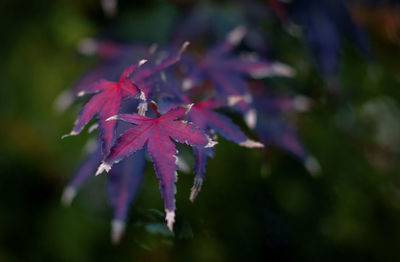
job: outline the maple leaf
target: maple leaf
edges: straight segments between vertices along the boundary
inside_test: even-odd
[[[191,109],[188,114],[188,119],[201,129],[211,131],[209,130],[213,130],[228,140],[232,141],[240,145],[248,147],[263,147],[263,145],[257,142],[250,140],[231,119],[224,115],[220,113],[213,111],[222,105],[213,99],[210,99],[198,103],[194,105]]]
[[[108,194],[113,211],[113,219],[111,223],[111,238],[113,243],[118,244],[125,229],[125,222],[129,213],[130,206],[138,192],[140,186],[142,182],[142,177],[145,167],[146,160],[145,157],[144,150],[140,150],[135,153],[114,166],[108,177]],[[103,158],[100,150],[96,149],[95,151],[89,154],[79,167],[75,175],[65,188],[61,198],[62,205],[70,205],[72,201],[75,197],[78,191],[87,180],[92,177]]]
[[[253,83],[251,84],[254,99],[253,103],[256,109],[258,119],[254,129],[262,142],[266,145],[271,145],[273,144],[294,156],[302,162],[311,174],[316,174],[320,172],[320,167],[318,161],[307,150],[299,137],[296,129],[286,118],[286,113],[303,112],[309,108],[311,102],[306,97],[300,96],[295,96],[295,97],[272,95],[267,93],[264,86],[260,83]]]
[[[169,56],[165,57],[166,53],[165,51],[159,53],[154,55],[151,60],[151,63],[147,63],[135,72],[135,74],[132,74],[131,77],[132,82],[139,86],[144,95],[143,100],[146,100],[146,97],[149,97],[155,84],[157,84],[158,78],[155,78],[156,73],[158,73],[167,68],[175,64],[180,60],[182,55],[186,50],[189,45],[189,42],[184,42],[176,54],[177,55]]]
[[[81,40],[78,46],[78,51],[85,55],[95,55],[99,58],[99,62],[94,67],[83,74],[71,88],[64,91],[58,96],[54,104],[55,110],[58,112],[63,112],[75,101],[79,93],[91,88],[97,83],[99,79],[105,79],[118,82],[122,71],[127,68],[132,64],[132,61],[138,61],[142,59],[146,59],[151,55],[154,50],[153,46],[148,47],[148,46],[115,42],[107,39],[100,39],[86,38]]]
[[[296,129],[281,116],[279,115],[275,115],[259,114],[258,117],[260,118],[255,129],[256,133],[258,134],[260,139],[265,145],[269,145],[273,144],[294,156],[302,162],[306,168],[311,174],[315,175],[319,173],[321,168],[316,158],[309,153],[302,142],[297,133]]]
[[[99,164],[103,158],[103,157],[99,148],[89,154],[80,165],[76,172],[74,176],[67,185],[64,190],[61,198],[61,202],[65,205],[70,205],[72,201],[75,197],[78,191],[85,182],[92,176]]]
[[[193,147],[193,152],[195,159],[194,171],[196,175],[195,176],[193,185],[191,189],[190,199],[193,203],[201,189],[204,179],[205,179],[206,169],[208,163],[208,159],[213,158],[215,153],[213,148],[205,148]]]
[[[244,44],[259,53],[267,54],[268,49],[268,45],[265,40],[265,31],[258,25],[267,18],[269,11],[265,4],[254,1],[245,0],[247,1],[240,1],[240,9],[236,0],[232,5],[225,5],[219,8],[215,6],[211,6],[202,2],[192,7],[190,11],[184,13],[177,23],[172,34],[171,40],[172,44],[179,44],[184,40],[198,43],[210,38],[226,33],[226,29],[235,27],[238,23],[246,26],[247,32],[243,40]],[[227,8],[230,11],[227,13]]]
[[[259,81],[251,81],[249,84],[250,90],[254,98],[252,102],[254,106],[260,113],[269,114],[280,114],[304,112],[308,111],[312,107],[313,103],[311,99],[305,96],[301,95],[296,95],[274,94],[269,91],[265,84]]]
[[[117,244],[124,232],[125,224],[130,208],[130,206],[138,192],[142,179],[142,175],[144,171],[145,164],[144,149],[139,151],[120,162],[115,165],[108,176],[108,195],[113,211],[113,219],[111,223],[111,239],[113,243]],[[88,141],[86,148],[90,151],[88,155],[78,169],[75,175],[68,184],[65,189],[62,196],[61,201],[64,205],[69,205],[79,190],[87,180],[92,177],[100,163],[104,158],[101,153],[99,143],[94,139]],[[137,107],[137,100],[128,100],[121,108],[121,112],[130,112]],[[121,134],[131,125],[124,123],[120,123],[116,129],[116,134]]]
[[[253,148],[257,148],[264,147],[264,145],[258,142],[249,139],[243,132],[231,119],[224,115],[214,111],[214,109],[219,107],[222,105],[213,99],[200,102],[194,105],[189,112],[188,119],[201,129],[206,131],[208,133],[216,132],[226,139],[234,142],[242,146]],[[195,171],[196,175],[194,185],[192,189],[190,198],[193,202],[201,188],[202,182],[205,176],[205,169],[209,158],[213,157],[214,153],[212,149],[204,148],[194,148],[193,151],[195,155]]]
[[[208,80],[215,86],[218,96],[227,99],[240,96],[245,97],[250,97],[245,77],[248,76],[255,78],[260,78],[277,75],[284,76],[293,76],[293,70],[288,66],[277,62],[273,63],[261,60],[256,57],[243,58],[230,54],[235,47],[242,39],[246,32],[244,27],[238,27],[228,35],[225,41],[213,48],[198,60],[192,60],[189,64],[192,68],[188,75],[183,82],[183,87],[186,91],[195,85],[203,83]],[[248,112],[251,99],[243,99],[236,104],[242,112]],[[191,61],[190,57],[187,61]]]
[[[160,188],[161,194],[164,199],[164,203],[168,228],[172,231],[175,217],[175,198],[176,186],[175,188],[177,166],[175,162],[176,147],[171,138],[180,143],[186,143],[193,147],[204,147],[213,145],[201,130],[186,122],[180,121],[186,114],[186,108],[181,107],[172,109],[163,115],[159,114],[157,118],[151,118],[137,114],[123,114],[109,118],[110,121],[118,119],[136,125],[125,132],[117,141],[99,167],[96,174],[101,174],[104,170],[109,171],[112,165],[147,145],[146,147],[154,164],[155,171],[160,183]]]
[[[71,132],[63,137],[76,135],[80,133],[87,123],[96,115],[98,115],[98,122],[100,133],[100,139],[102,142],[102,151],[105,156],[108,153],[111,146],[116,122],[106,122],[106,119],[119,113],[120,108],[123,98],[136,96],[139,92],[138,88],[134,85],[128,77],[135,69],[143,63],[141,60],[138,65],[133,65],[126,69],[122,74],[119,82],[114,82],[105,80],[101,80],[89,89],[81,92],[80,95],[90,94],[94,94],[84,106]]]
[[[113,210],[113,219],[111,225],[111,238],[114,244],[119,243],[121,237],[124,232],[126,220],[128,216],[131,204],[134,200],[142,183],[142,178],[146,162],[144,149],[143,148],[114,166],[110,172],[108,182],[108,194]]]
[[[106,39],[97,39],[87,38],[80,41],[78,48],[79,52],[88,55],[95,55],[99,58],[99,62],[91,69],[87,72],[76,82],[72,88],[72,93],[78,97],[80,92],[84,92],[89,89],[98,82],[99,79],[106,79],[110,81],[118,82],[123,71],[127,68],[132,65],[132,61],[137,61],[149,58],[153,51],[154,51],[151,46],[140,45],[127,43],[121,43]]]
[[[131,75],[131,79],[144,93],[148,97],[153,88],[157,83],[155,75],[162,70],[174,64],[180,60],[182,54],[190,43],[185,42],[178,51],[177,54],[165,57],[165,52],[162,60],[156,57],[157,53],[157,45],[145,46],[129,44],[124,44],[108,40],[104,40],[84,39],[79,46],[79,50],[83,53],[88,54],[97,54],[101,59],[101,63],[87,73],[75,84],[73,88],[65,91],[60,94],[56,100],[54,106],[57,111],[62,112],[72,104],[76,97],[90,92],[94,85],[98,84],[98,79],[106,79],[110,81],[117,81],[120,77],[120,72],[131,65],[132,61],[140,61],[148,60],[148,62],[136,69],[134,74]]]
[[[188,95],[182,92],[180,86],[179,81],[172,75],[167,72],[163,72],[163,81],[168,84],[164,86],[164,93],[170,93],[169,96],[172,96],[172,101],[166,102],[166,107],[175,107],[181,105],[188,105],[188,120],[193,123],[199,128],[211,136],[213,133],[217,132],[226,139],[234,142],[240,145],[250,147],[262,147],[262,144],[256,142],[249,139],[239,127],[228,117],[214,110],[226,105],[215,99],[207,99],[194,104]]]
[[[296,1],[284,4],[274,0],[269,1],[274,2],[273,7],[278,14],[285,13],[285,15],[280,18],[285,22],[291,21],[296,23],[303,27],[304,36],[315,58],[318,68],[328,84],[335,84],[340,60],[340,54],[343,47],[343,40],[347,38],[353,41],[367,60],[371,57],[370,46],[366,34],[362,29],[353,19],[344,1],[328,1],[310,0]],[[327,86],[333,88],[337,88],[337,86]]]
[[[168,93],[168,95],[172,100],[165,103],[167,108],[173,106],[185,104],[190,106],[187,119],[210,136],[217,133],[226,139],[234,142],[239,145],[251,148],[258,147],[263,147],[263,144],[249,139],[241,129],[228,117],[214,110],[225,105],[214,99],[207,99],[195,104],[192,101],[188,96],[181,91],[180,83],[173,74],[169,74],[169,72],[163,72],[163,79],[166,84],[164,87],[164,92]],[[190,200],[193,202],[201,188],[202,182],[205,177],[205,171],[208,161],[208,159],[214,156],[213,148],[200,148],[194,147],[193,152],[195,156],[195,166],[194,170],[196,175],[194,185],[191,192]]]

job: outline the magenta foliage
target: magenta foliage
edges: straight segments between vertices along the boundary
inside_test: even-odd
[[[291,76],[294,72],[287,66],[279,63],[265,61],[254,56],[245,58],[234,54],[234,50],[247,31],[242,27],[238,27],[220,44],[212,48],[203,56],[196,56],[192,53],[185,55],[177,67],[170,68],[179,61],[188,44],[186,43],[178,50],[168,47],[156,51],[154,46],[147,48],[100,41],[95,52],[105,61],[88,75],[73,89],[76,96],[91,95],[90,99],[84,106],[73,129],[69,135],[77,135],[94,116],[98,116],[99,138],[100,142],[97,150],[89,156],[65,190],[63,197],[64,203],[69,203],[82,185],[95,171],[97,165],[97,175],[105,170],[110,173],[108,177],[108,194],[113,211],[112,240],[118,242],[123,232],[130,207],[140,187],[145,166],[145,152],[149,154],[153,163],[165,209],[168,228],[172,231],[175,218],[175,200],[177,172],[177,150],[174,142],[185,143],[191,146],[195,159],[194,171],[196,175],[190,198],[193,202],[201,188],[208,160],[214,156],[214,140],[218,135],[239,145],[249,147],[264,147],[261,143],[252,140],[226,115],[215,110],[235,108],[243,115],[248,126],[255,129],[263,143],[277,145],[299,157],[304,163],[309,155],[300,142],[296,134],[282,116],[292,108],[292,98],[266,96],[264,88],[253,97],[254,90],[249,88],[248,78],[258,78],[276,75]],[[122,74],[116,82],[114,69],[123,66]],[[142,58],[137,54],[141,49],[143,53]],[[269,122],[259,121],[267,118]]]
[[[139,92],[137,88],[128,78],[131,73],[136,69],[138,65],[133,65],[124,71],[121,76],[119,82],[113,82],[105,80],[101,80],[90,88],[83,91],[78,95],[94,94],[88,102],[84,106],[77,121],[76,121],[73,129],[67,136],[75,135],[79,134],[86,124],[96,115],[98,115],[98,122],[102,144],[102,152],[107,155],[113,141],[112,140],[114,136],[115,122],[107,122],[106,120],[110,117],[118,114],[122,103],[123,98],[132,97],[138,94]]]
[[[161,194],[164,199],[164,204],[167,216],[168,228],[172,230],[175,214],[175,196],[176,189],[175,187],[177,166],[175,157],[177,152],[175,144],[171,140],[171,138],[178,142],[201,148],[209,146],[209,141],[204,133],[189,123],[181,121],[186,114],[186,108],[181,107],[172,109],[163,115],[160,115],[155,119],[135,114],[123,114],[108,120],[113,121],[116,119],[137,125],[127,130],[122,136],[120,136],[101,166],[99,167],[98,174],[105,170],[109,170],[113,164],[132,154],[146,145],[147,149],[154,163],[156,174],[160,181],[160,188]]]
[[[109,81],[118,81],[121,75],[121,73],[133,63],[150,56],[153,48],[142,45],[135,45],[123,43],[102,39],[83,39],[78,47],[80,53],[87,55],[97,55],[100,61],[90,70],[85,73],[74,85],[71,89],[65,91],[59,96],[55,102],[55,109],[60,112],[65,111],[76,99],[79,93],[91,88],[101,79],[106,79]]]
[[[100,39],[83,39],[78,47],[80,52],[89,55],[97,55],[100,60],[96,66],[79,79],[79,81],[74,85],[73,90],[74,95],[78,95],[79,92],[84,91],[92,86],[100,79],[106,79],[110,81],[118,81],[122,72],[134,62],[144,59],[151,55],[151,48],[143,45],[135,45]]]
[[[215,111],[217,109],[227,105],[223,104],[215,99],[209,99],[201,101],[195,104],[188,96],[188,94],[181,92],[179,83],[173,75],[166,73],[164,79],[167,83],[165,87],[171,94],[174,100],[168,102],[166,107],[176,106],[182,104],[192,104],[191,109],[188,114],[188,120],[192,122],[204,132],[210,136],[218,134],[226,139],[236,143],[236,144],[248,147],[263,147],[263,144],[250,140],[240,128],[228,117]],[[195,166],[194,170],[196,174],[194,185],[190,199],[193,201],[197,195],[201,188],[202,183],[205,177],[205,171],[208,161],[208,159],[214,157],[214,150],[211,148],[192,148],[195,156]]]

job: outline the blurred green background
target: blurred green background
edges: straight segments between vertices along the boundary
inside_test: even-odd
[[[374,60],[368,65],[352,45],[345,45],[341,53],[339,80],[345,102],[338,103],[327,98],[324,81],[318,74],[311,54],[302,38],[289,35],[276,18],[271,18],[264,26],[277,59],[293,66],[298,72],[297,78],[289,81],[267,80],[274,90],[289,90],[311,97],[315,103],[311,111],[294,117],[306,146],[319,159],[323,172],[313,178],[295,158],[273,147],[264,151],[244,149],[222,139],[216,150],[216,157],[210,161],[203,190],[193,205],[188,199],[194,175],[181,173],[177,185],[177,221],[174,234],[168,232],[164,224],[163,206],[154,172],[149,164],[143,186],[133,207],[125,236],[119,246],[113,246],[109,239],[111,215],[106,196],[104,175],[93,179],[84,187],[71,207],[62,207],[59,200],[63,189],[84,154],[82,149],[89,136],[85,131],[79,136],[64,140],[59,137],[69,131],[79,111],[79,105],[74,105],[65,114],[57,114],[53,109],[53,103],[58,94],[72,85],[81,74],[95,63],[96,59],[77,55],[76,45],[83,37],[92,37],[105,31],[126,40],[164,43],[176,18],[183,11],[182,4],[169,1],[120,1],[117,18],[105,18],[98,0],[69,1],[36,0],[32,1],[0,1],[0,29],[3,36],[0,42],[0,171],[0,261],[248,261],[335,261],[339,260],[386,261],[399,261],[400,228],[400,35],[399,10],[355,6],[350,10],[369,33]],[[215,8],[236,12],[231,1],[213,1]]]

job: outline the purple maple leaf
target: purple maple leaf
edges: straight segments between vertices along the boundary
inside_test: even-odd
[[[121,237],[124,232],[126,220],[128,216],[131,204],[134,200],[137,194],[142,181],[142,177],[145,167],[146,160],[145,157],[144,150],[139,150],[134,154],[115,165],[108,176],[108,194],[113,211],[113,219],[111,223],[111,240],[116,244],[119,242]],[[103,158],[99,148],[94,151],[95,152],[90,153],[80,166],[72,180],[67,185],[63,193],[61,200],[64,205],[70,205],[77,193],[77,192],[88,179],[92,177]]]
[[[195,173],[194,183],[191,189],[190,200],[193,202],[196,198],[201,189],[203,182],[205,178],[207,163],[208,165],[208,160],[209,158],[213,158],[215,153],[213,148],[205,148],[193,147],[193,152],[195,159],[194,171]]]
[[[77,171],[73,177],[65,188],[61,198],[61,202],[65,205],[70,205],[72,201],[76,196],[77,192],[86,181],[93,175],[96,170],[96,168],[99,164],[103,158],[99,147],[97,147],[94,151],[90,153],[80,165]]]
[[[88,94],[95,94],[84,106],[77,121],[73,129],[69,134],[63,137],[79,134],[84,127],[95,115],[99,115],[99,119],[98,123],[100,132],[100,138],[102,142],[102,151],[104,155],[108,154],[113,141],[115,125],[115,121],[106,122],[107,119],[118,114],[122,103],[123,98],[134,97],[140,93],[140,98],[143,102],[149,93],[154,82],[151,78],[157,73],[166,68],[176,63],[180,58],[182,54],[186,49],[189,43],[185,42],[177,55],[167,58],[162,62],[153,66],[140,69],[140,67],[148,61],[140,60],[137,65],[132,65],[123,72],[119,82],[114,82],[105,80],[101,80],[94,85],[78,93],[79,97]],[[139,113],[143,115],[146,109],[143,105],[148,105],[142,102],[139,106]]]
[[[146,161],[145,156],[145,152],[143,149],[136,152],[121,162],[116,164],[110,172],[108,183],[108,193],[113,211],[113,216],[111,234],[111,238],[114,243],[118,243],[124,231],[126,222],[129,212],[131,203],[133,202],[142,183],[142,177],[145,167]]]
[[[250,140],[231,119],[224,115],[220,113],[213,111],[217,108],[222,107],[221,103],[220,103],[213,99],[209,99],[198,103],[194,105],[188,114],[188,119],[201,129],[209,131],[214,130],[223,137],[240,145],[248,147],[262,147],[263,145],[257,142]]]
[[[254,99],[253,103],[257,111],[257,122],[254,128],[260,139],[265,145],[269,145],[273,144],[294,156],[302,162],[311,174],[315,174],[321,171],[318,161],[307,150],[299,137],[296,129],[286,118],[286,113],[301,112],[306,110],[310,107],[310,102],[306,97],[300,96],[291,97],[287,96],[282,96],[268,94],[265,90],[266,88],[258,82],[257,85],[252,85],[252,90]]]
[[[111,238],[114,243],[118,243],[125,229],[125,222],[129,214],[130,206],[138,192],[141,183],[145,165],[144,150],[139,151],[115,165],[108,177],[108,194],[113,211],[113,219],[111,225]],[[90,152],[78,169],[75,175],[67,185],[63,193],[61,201],[65,205],[70,205],[77,192],[88,179],[92,177],[103,158],[98,142],[97,144],[94,140],[90,140],[88,144]],[[121,108],[121,112],[130,112],[137,107],[137,100],[128,100]],[[121,134],[131,125],[124,123],[120,123],[116,129],[116,134]]]
[[[254,56],[249,58],[244,58],[233,55],[231,52],[242,39],[245,34],[245,29],[242,27],[236,27],[222,43],[214,47],[198,60],[187,59],[189,66],[191,65],[191,70],[183,83],[183,88],[186,90],[195,85],[203,83],[208,80],[214,85],[219,97],[228,100],[233,97],[245,97],[236,103],[241,112],[246,112],[249,110],[249,104],[251,100],[245,77],[261,78],[274,75],[291,76],[294,74],[292,68],[280,63],[273,63],[261,60]]]
[[[260,118],[255,129],[256,133],[258,134],[260,139],[265,145],[269,145],[273,144],[294,156],[302,162],[306,168],[311,174],[315,175],[319,173],[321,168],[318,162],[315,157],[310,154],[299,137],[296,129],[281,116],[277,115],[259,114],[258,117]]]
[[[190,124],[181,120],[186,114],[187,108],[180,107],[172,109],[162,115],[157,112],[158,117],[154,119],[137,114],[124,114],[112,117],[110,121],[118,119],[136,125],[128,130],[121,136],[120,136],[108,155],[98,169],[97,174],[110,170],[112,165],[147,145],[147,149],[153,161],[156,174],[160,182],[160,188],[161,194],[164,199],[164,203],[168,228],[172,231],[175,218],[175,198],[176,186],[175,188],[177,166],[175,162],[176,147],[171,138],[180,143],[186,143],[193,147],[204,147],[213,145],[202,131]]]
[[[240,128],[228,117],[214,110],[225,105],[214,99],[208,99],[195,104],[192,101],[188,96],[181,91],[180,82],[176,79],[174,75],[164,71],[164,76],[163,78],[166,83],[164,86],[164,92],[168,93],[172,100],[166,103],[166,107],[177,106],[184,104],[189,104],[191,107],[187,119],[210,136],[213,136],[216,132],[226,139],[234,142],[242,146],[253,148],[256,147],[263,147],[263,144],[250,140]],[[201,188],[202,182],[205,177],[205,171],[208,161],[208,159],[214,157],[214,152],[213,148],[198,148],[194,147],[193,150],[195,157],[195,166],[194,170],[196,175],[190,198],[193,202]]]
[[[287,14],[289,19],[302,26],[305,38],[309,47],[313,53],[319,70],[325,79],[329,84],[335,84],[338,72],[341,50],[343,47],[343,39],[348,38],[354,42],[356,46],[368,61],[371,55],[370,46],[367,36],[364,31],[353,19],[344,1],[309,0],[295,1],[285,4],[270,0],[271,2],[275,2],[274,7],[280,7],[274,9],[279,13],[283,12]],[[286,16],[281,18],[287,23]],[[337,88],[337,86],[327,86],[332,88]],[[337,92],[338,90],[333,89],[332,91]]]
[[[184,42],[180,49],[176,53],[175,49],[176,54],[172,56],[165,57],[166,53],[165,51],[160,52],[160,54],[154,54],[150,62],[145,64],[138,69],[135,73],[131,75],[132,82],[140,88],[142,92],[142,96],[141,99],[145,101],[147,97],[151,97],[151,93],[154,91],[154,87],[158,82],[159,79],[156,74],[169,67],[175,64],[180,60],[182,55],[186,50],[190,42]]]
[[[120,74],[123,70],[131,65],[132,61],[150,61],[136,69],[135,74],[131,74],[131,79],[148,97],[150,92],[156,83],[156,79],[155,75],[162,70],[174,64],[180,60],[182,54],[186,49],[189,43],[185,42],[177,53],[171,56],[165,57],[161,61],[157,56],[157,45],[152,45],[148,47],[144,46],[118,43],[108,40],[101,40],[85,39],[82,43],[79,48],[81,52],[90,54],[95,53],[101,58],[100,64],[86,74],[76,83],[72,89],[65,91],[59,95],[55,102],[55,107],[57,111],[63,111],[70,106],[77,96],[87,93],[98,83],[98,79],[106,79],[110,81],[118,81]]]
[[[184,40],[194,42],[200,42],[213,37],[218,37],[222,34],[226,33],[228,28],[231,29],[238,24],[245,24],[247,33],[244,37],[243,41],[245,45],[262,54],[266,54],[268,50],[268,45],[265,40],[266,32],[259,27],[260,21],[264,21],[268,16],[269,11],[265,4],[254,1],[244,0],[246,1],[232,1],[232,7],[237,11],[229,12],[229,16],[226,16],[226,8],[217,8],[208,6],[201,3],[190,7],[190,10],[186,10],[178,20],[172,34],[171,40],[172,44],[180,43]]]
[[[253,148],[256,147],[263,147],[264,145],[249,139],[243,132],[231,119],[224,115],[216,112],[214,110],[222,105],[214,99],[209,99],[196,104],[192,108],[189,112],[188,119],[201,129],[210,134],[216,132],[226,139],[234,142],[242,146]],[[214,156],[213,149],[203,148],[195,148],[193,149],[195,156],[195,171],[196,175],[190,198],[193,202],[201,188],[202,182],[205,176],[205,171],[208,159]]]

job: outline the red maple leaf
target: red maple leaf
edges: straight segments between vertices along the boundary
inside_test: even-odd
[[[182,54],[190,43],[185,42],[182,46],[177,55],[168,58],[161,63],[156,65],[139,69],[147,60],[140,60],[137,65],[132,65],[123,72],[118,83],[106,80],[101,80],[97,83],[79,92],[77,96],[82,96],[88,94],[95,94],[84,106],[78,118],[72,131],[62,138],[79,134],[88,122],[96,115],[98,115],[98,124],[100,132],[100,139],[102,143],[102,151],[104,155],[108,154],[113,142],[115,122],[108,122],[105,120],[118,114],[121,106],[122,101],[124,98],[136,96],[140,93],[140,99],[146,101],[146,96],[150,92],[153,80],[149,79],[157,73],[179,61]],[[145,103],[141,103],[138,109],[143,114],[146,109],[142,108]]]
[[[210,147],[214,145],[202,131],[191,124],[180,120],[186,115],[187,108],[179,107],[170,110],[163,115],[158,114],[156,119],[151,118],[137,114],[123,114],[109,118],[108,120],[120,120],[137,125],[127,130],[122,136],[120,136],[108,155],[98,169],[96,175],[101,174],[104,170],[109,171],[112,165],[142,148],[147,144],[147,149],[154,164],[155,171],[160,183],[160,188],[161,194],[164,199],[164,203],[168,228],[172,231],[174,221],[175,213],[176,172],[177,168],[175,156],[177,152],[176,147],[171,138],[177,142],[182,143],[186,143],[193,147],[200,147],[198,148]]]
[[[98,115],[98,122],[100,133],[100,138],[102,142],[102,150],[105,155],[109,152],[114,134],[115,125],[115,121],[105,121],[110,117],[118,114],[123,98],[135,96],[139,93],[138,89],[129,78],[129,75],[145,61],[141,60],[138,65],[133,65],[126,69],[122,74],[119,82],[114,82],[105,80],[101,80],[90,88],[80,93],[80,96],[87,94],[94,94],[88,102],[84,106],[71,132],[63,137],[75,135],[79,134],[88,122],[96,115]]]

